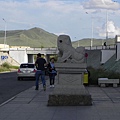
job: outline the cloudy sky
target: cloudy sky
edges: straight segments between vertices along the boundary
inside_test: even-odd
[[[108,33],[107,37],[112,38],[116,37],[114,36],[116,35],[120,35],[120,0],[114,0],[116,1],[108,0],[0,0],[0,30],[5,30],[5,25],[7,30],[13,30],[26,29],[26,30],[34,27],[38,27],[44,29],[44,30],[57,35],[64,34],[70,35],[72,41],[78,40],[84,38],[106,38],[106,33]]]

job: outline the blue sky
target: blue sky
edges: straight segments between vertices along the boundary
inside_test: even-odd
[[[0,0],[0,30],[5,30],[5,24],[7,30],[13,30],[26,29],[26,30],[34,27],[38,27],[43,29],[51,33],[58,35],[62,34],[66,34],[70,36],[72,41],[78,40],[84,38],[106,38],[106,30],[109,38],[114,38],[116,34],[117,35],[120,35],[120,0],[114,0],[116,1],[108,0]]]

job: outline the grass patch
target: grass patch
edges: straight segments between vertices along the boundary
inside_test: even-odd
[[[9,71],[11,70],[7,70],[9,69],[2,66],[0,66],[0,72]]]
[[[10,69],[18,69],[20,67],[18,66],[10,66]]]
[[[11,71],[13,69],[18,69],[20,67],[16,66],[13,66],[6,62],[4,63],[0,66],[0,72],[9,71]]]
[[[2,67],[5,68],[9,69],[10,68],[10,64],[9,64],[6,62],[2,64]]]

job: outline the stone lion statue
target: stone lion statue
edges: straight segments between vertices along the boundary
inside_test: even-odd
[[[58,51],[59,49],[58,58],[58,62],[62,63],[66,62],[67,63],[84,63],[85,61],[85,57],[84,59],[85,54],[85,50],[84,47],[77,47],[76,49],[72,47],[72,45],[70,37],[67,35],[61,35],[59,36],[58,37],[57,41]]]

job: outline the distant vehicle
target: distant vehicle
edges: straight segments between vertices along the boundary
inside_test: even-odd
[[[35,74],[37,69],[36,68],[35,64],[33,63],[22,63],[19,68],[17,72],[18,78],[18,80],[22,80],[24,78],[31,78],[35,79]]]

